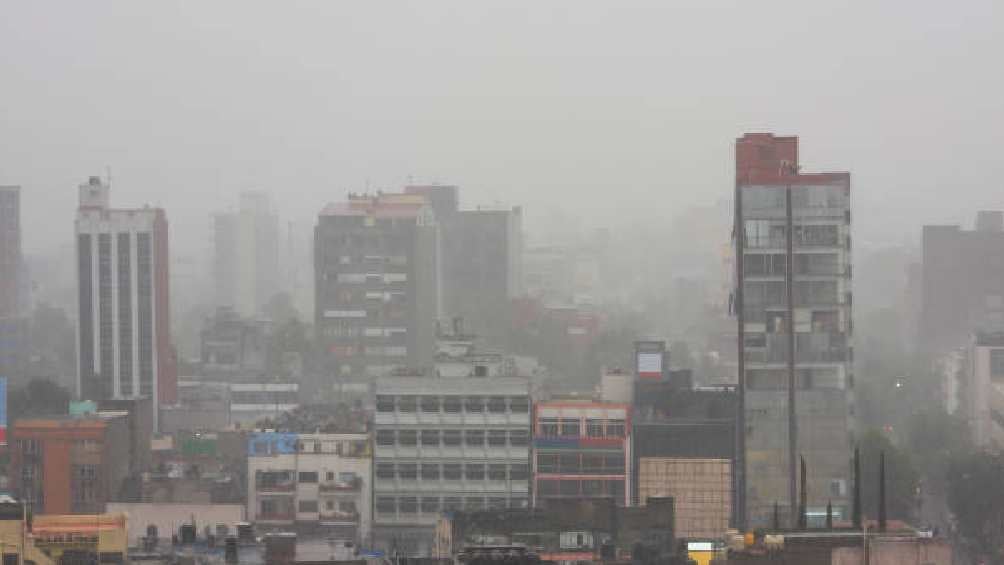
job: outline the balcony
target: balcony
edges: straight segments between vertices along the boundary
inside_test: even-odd
[[[319,515],[319,519],[322,521],[342,525],[358,525],[360,518],[359,512],[353,511],[322,510]]]
[[[260,513],[257,517],[258,522],[293,522],[295,518],[295,514],[291,511],[289,512],[280,512]]]
[[[269,483],[256,485],[257,492],[263,494],[295,494],[296,484],[293,482],[285,482],[283,483]]]
[[[360,477],[355,477],[349,480],[344,480],[328,481],[324,482],[319,485],[319,492],[324,493],[351,492],[357,492],[361,490],[363,481]]]

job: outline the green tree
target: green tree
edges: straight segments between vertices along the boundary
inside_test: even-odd
[[[996,453],[980,452],[964,456],[949,466],[947,481],[948,486],[947,499],[949,507],[955,516],[960,535],[979,553],[987,552],[990,562],[998,564],[1004,563],[1004,455]]]
[[[974,449],[969,428],[965,421],[939,408],[932,408],[927,410],[914,413],[908,422],[906,446],[926,478],[940,483],[944,480],[951,462],[971,453]]]
[[[69,391],[52,380],[41,378],[31,379],[26,385],[11,390],[8,397],[9,419],[11,424],[19,418],[34,416],[67,414],[71,395]]]
[[[916,507],[917,499],[918,474],[908,454],[894,445],[885,435],[876,430],[870,430],[863,435],[859,443],[861,461],[863,514],[873,518],[878,517],[879,495],[879,471],[881,454],[885,453],[886,474],[886,497],[888,517],[904,520],[910,519]]]

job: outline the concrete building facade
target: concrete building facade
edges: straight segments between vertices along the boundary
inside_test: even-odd
[[[372,518],[371,498],[372,454],[369,435],[365,434],[259,432],[250,435],[248,441],[248,480],[247,517],[261,528],[287,529],[294,525],[297,529],[324,533],[328,538],[349,539],[359,544],[369,543]]]
[[[278,218],[268,192],[260,191],[242,191],[239,196],[239,208],[234,212],[213,214],[214,276],[217,307],[231,307],[242,316],[252,317],[261,313],[263,307],[280,289],[279,248],[279,229]]]
[[[809,469],[808,504],[810,513],[822,512],[831,500],[838,520],[849,516],[848,502],[853,375],[850,176],[847,172],[806,174],[799,169],[797,137],[776,137],[771,134],[748,134],[736,142],[736,214],[735,219],[737,284],[735,306],[738,321],[739,383],[743,417],[740,454],[741,514],[752,526],[769,521],[775,503],[781,505],[783,520],[794,520],[797,514],[797,457],[804,454]]]
[[[632,432],[631,405],[623,404],[583,401],[547,401],[534,405],[533,501],[534,507],[546,507],[550,501],[565,499],[612,498],[618,505],[631,505],[632,473],[631,436]]]
[[[19,419],[11,430],[12,479],[14,490],[34,514],[82,514],[103,512],[107,501],[119,495],[123,480],[129,475],[132,462],[130,455],[133,444],[130,435],[128,416],[123,413],[102,416]]]
[[[982,211],[977,215],[976,230],[964,230],[958,225],[925,225],[922,232],[922,258],[920,287],[921,303],[919,335],[921,347],[937,355],[966,344],[974,331],[1004,331],[1004,219],[1001,212]]]
[[[28,333],[26,285],[25,267],[22,248],[22,237],[20,215],[20,186],[0,186],[0,374],[9,378],[20,378],[25,372],[28,347]]]
[[[328,205],[320,214],[315,231],[315,323],[318,342],[326,349],[325,366],[339,377],[387,375],[401,366],[431,370],[435,339],[435,323],[439,313],[439,232],[431,206],[423,195],[379,193],[375,195],[350,195],[345,203]]]
[[[97,177],[93,177],[79,187],[79,206],[76,219],[78,310],[77,332],[78,352],[77,393],[81,398],[95,399],[150,397],[156,406],[173,404],[176,399],[176,362],[170,336],[168,224],[164,210],[159,208],[115,209],[110,208],[110,187]]]
[[[435,525],[442,512],[452,510],[477,511],[489,508],[526,508],[529,503],[530,396],[528,380],[514,377],[480,378],[441,378],[389,377],[378,380],[376,385],[374,498],[375,502],[375,547],[409,555],[429,555],[433,546]]]

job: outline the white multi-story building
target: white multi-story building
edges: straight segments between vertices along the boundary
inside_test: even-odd
[[[229,213],[218,213],[213,216],[214,250],[214,263],[217,306],[233,307],[241,316],[251,317],[260,313],[262,308],[279,289],[279,234],[278,219],[268,193],[259,191],[245,191],[240,194],[238,211]]]
[[[300,529],[323,533],[326,537],[354,541],[358,544],[369,544],[372,512],[371,503],[372,452],[368,435],[359,433],[344,434],[332,433],[285,433],[261,432],[250,435],[248,446],[248,483],[247,512],[249,520],[256,523],[259,529],[287,529],[294,526]]]
[[[79,187],[79,206],[76,219],[78,306],[78,392],[81,397],[94,400],[145,397],[153,399],[155,405],[175,403],[176,397],[176,371],[170,336],[168,225],[164,210],[158,208],[110,209],[110,187],[97,177],[93,177]]]
[[[409,555],[429,555],[432,549],[436,522],[442,512],[449,510],[479,511],[491,508],[525,508],[529,502],[529,451],[531,418],[528,380],[511,377],[485,378],[450,378],[388,377],[377,380],[376,399],[374,465],[374,547]]]

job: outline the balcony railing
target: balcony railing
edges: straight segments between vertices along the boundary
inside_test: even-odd
[[[295,491],[296,485],[292,482],[287,482],[283,483],[257,484],[257,490],[259,492],[291,493]]]
[[[330,481],[324,482],[319,485],[319,492],[356,492],[360,490],[362,486],[362,479],[358,477],[354,477],[353,479],[345,481]]]
[[[358,512],[350,511],[336,511],[330,510],[324,511],[322,510],[319,515],[319,519],[325,521],[358,524],[360,516]]]

